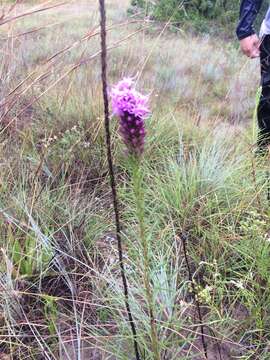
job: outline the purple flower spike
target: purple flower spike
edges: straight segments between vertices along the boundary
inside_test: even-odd
[[[127,147],[130,153],[137,155],[141,155],[144,150],[144,145],[146,132],[145,127],[145,119],[149,116],[150,112],[148,106],[148,96],[145,96],[136,91],[134,87],[134,81],[130,78],[125,78],[112,88],[110,95],[112,103],[113,114],[120,118],[120,132]]]

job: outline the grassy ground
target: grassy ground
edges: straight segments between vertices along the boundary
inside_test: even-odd
[[[192,38],[183,32],[172,33],[154,23],[127,17],[128,1],[121,0],[121,4],[109,0],[107,6],[109,26],[109,80],[111,85],[124,76],[137,76],[139,89],[151,95],[152,116],[147,122],[148,137],[142,166],[145,201],[145,225],[151,260],[149,265],[159,343],[160,359],[204,359],[195,305],[192,297],[183,250],[183,236],[187,237],[189,260],[205,326],[209,359],[270,359],[270,343],[269,204],[267,200],[267,161],[255,159],[253,155],[255,136],[253,116],[258,78],[258,63],[244,59],[233,44],[205,37]],[[0,359],[133,359],[132,341],[126,315],[119,268],[104,143],[99,54],[99,22],[97,1],[78,1],[8,22],[0,27],[1,54],[0,211]],[[112,119],[113,149],[121,207],[124,247],[131,306],[136,322],[140,347],[145,359],[154,359],[150,344],[150,333],[144,289],[142,285],[143,271],[142,248],[137,236],[136,199],[132,190],[129,167],[117,130],[117,122]],[[6,18],[21,14],[39,5],[17,5]]]

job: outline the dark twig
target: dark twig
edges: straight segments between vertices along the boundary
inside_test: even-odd
[[[125,300],[125,304],[132,333],[136,358],[136,360],[140,360],[139,349],[137,339],[137,333],[134,320],[131,311],[129,301],[129,294],[127,281],[125,273],[125,268],[123,258],[123,253],[121,237],[121,229],[117,195],[115,177],[114,173],[112,156],[111,149],[111,139],[109,119],[109,105],[107,88],[107,58],[106,35],[106,23],[105,0],[99,0],[100,8],[100,14],[101,18],[100,22],[101,30],[101,55],[102,75],[103,93],[104,105],[105,127],[106,140],[107,154],[107,158],[109,170],[111,187],[112,194],[115,219],[116,234],[117,238],[118,248],[119,262],[121,271],[121,275],[124,289]]]
[[[207,345],[205,339],[204,327],[202,318],[201,309],[200,303],[197,297],[196,289],[194,284],[193,279],[192,273],[188,257],[187,250],[187,245],[188,235],[184,233],[181,233],[180,237],[182,241],[185,260],[188,272],[189,281],[190,281],[192,289],[192,293],[197,310],[197,312],[199,320],[201,332],[201,339],[204,351],[205,357],[207,359],[208,359],[207,350]]]
[[[267,200],[269,204],[270,202],[270,171],[268,171],[266,172],[267,184]]]

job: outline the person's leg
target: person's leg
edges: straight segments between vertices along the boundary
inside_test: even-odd
[[[259,130],[257,143],[259,151],[263,151],[267,150],[267,146],[270,145],[270,35],[266,35],[263,40],[260,49],[261,71],[261,79],[262,91],[260,101],[258,107],[258,124]]]

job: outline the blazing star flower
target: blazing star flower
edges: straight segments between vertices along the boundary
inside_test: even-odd
[[[145,120],[150,113],[148,106],[148,96],[145,96],[136,91],[134,87],[134,81],[130,78],[125,78],[112,88],[110,95],[112,103],[113,114],[120,118],[120,132],[125,143],[130,153],[137,155],[143,154],[146,131],[145,128]]]

